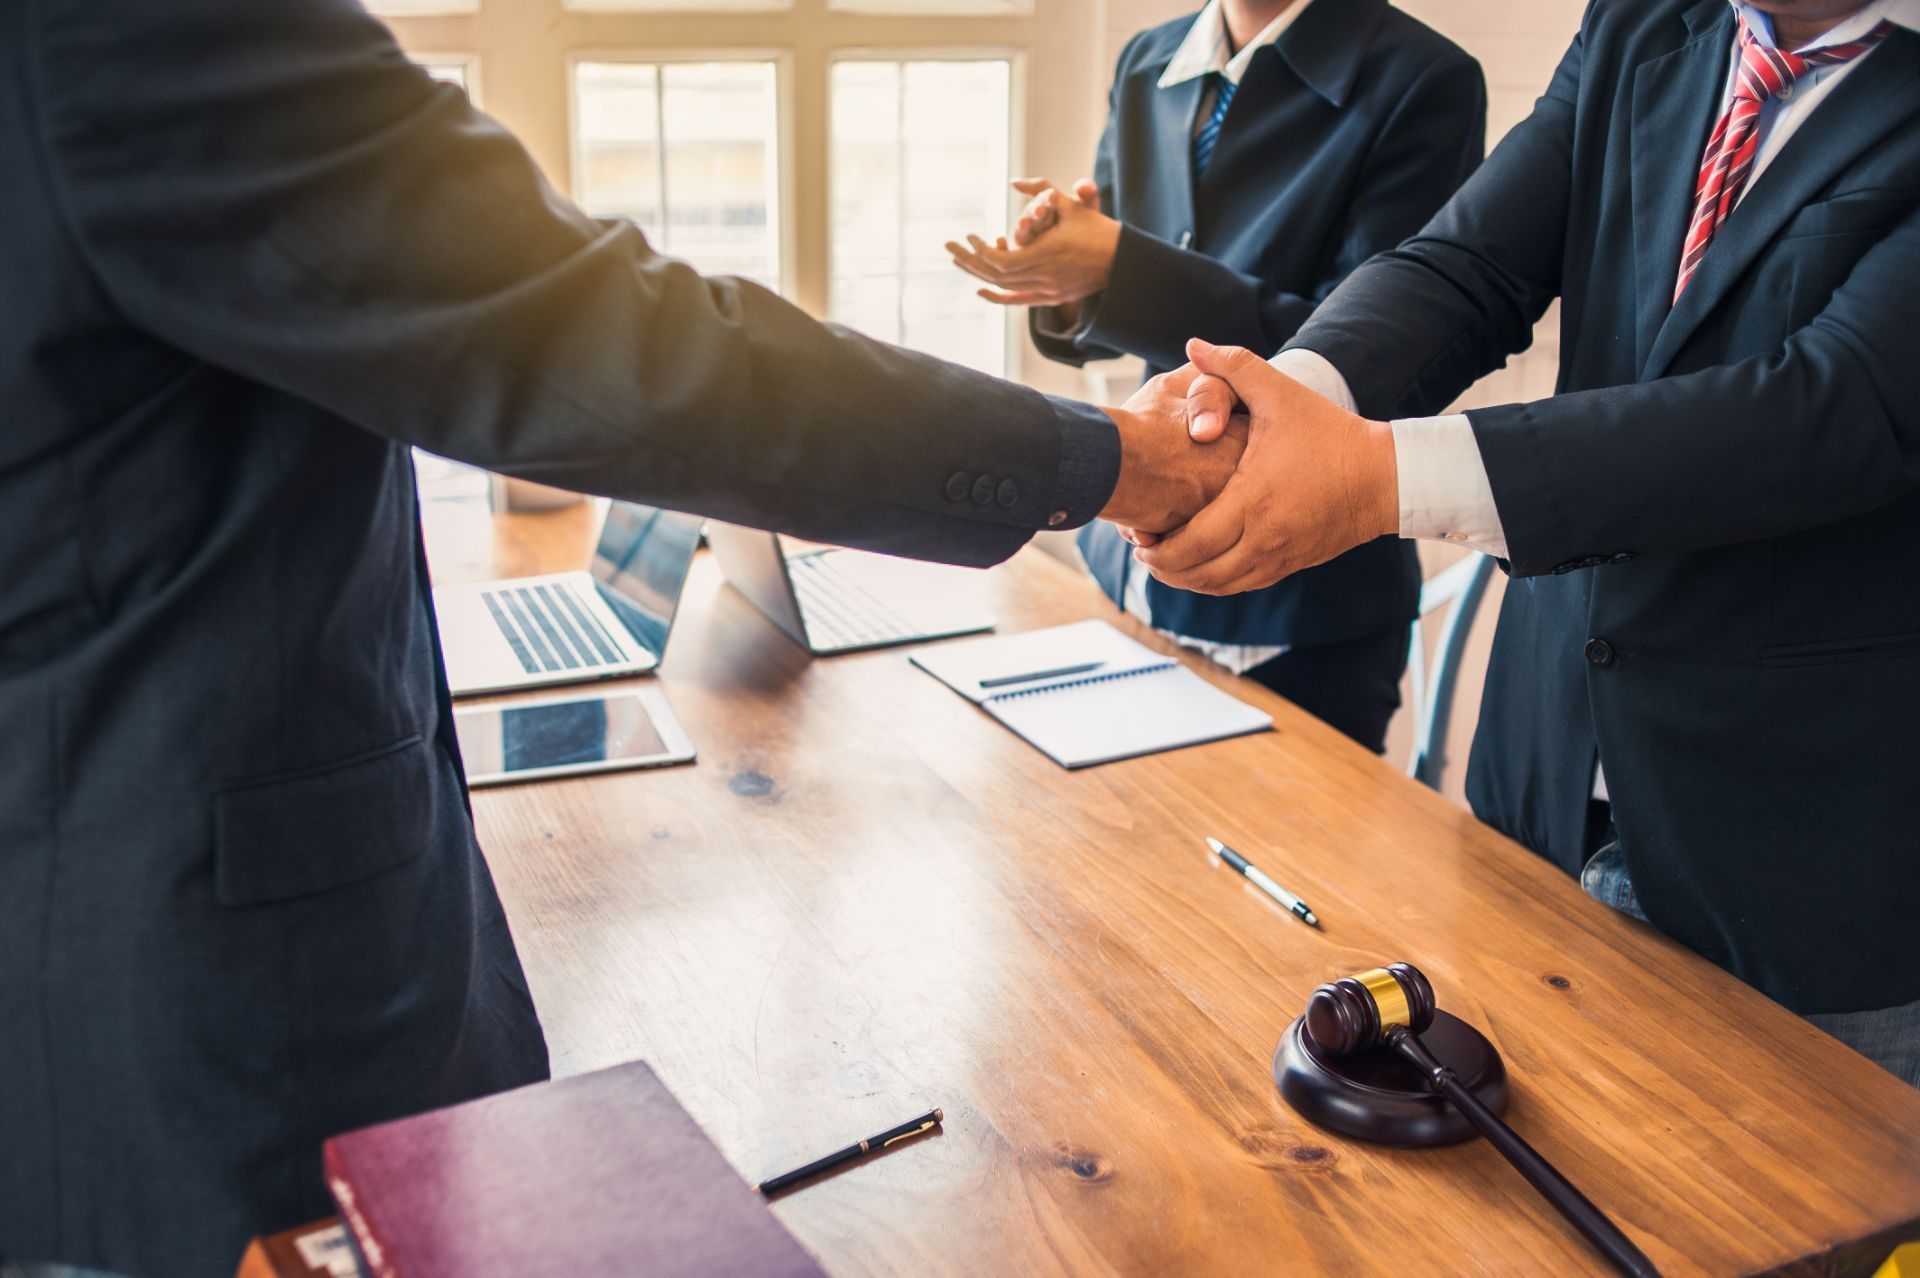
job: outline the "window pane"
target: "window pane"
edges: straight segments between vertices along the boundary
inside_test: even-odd
[[[741,275],[774,289],[780,286],[776,79],[772,63],[582,63],[575,68],[577,130],[575,192],[580,205],[598,216],[627,218],[640,225],[656,248],[711,273]]]
[[[1005,61],[849,61],[835,63],[832,78],[832,314],[835,319],[877,336],[1000,375],[1006,371],[1007,313],[975,297],[976,282],[953,267],[942,245],[971,231],[990,236],[1005,233],[1007,217],[1010,64]]]
[[[471,94],[467,65],[462,62],[428,62],[421,65],[433,79],[454,85]]]

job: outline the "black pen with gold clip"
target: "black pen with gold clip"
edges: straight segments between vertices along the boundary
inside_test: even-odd
[[[758,1193],[769,1195],[830,1170],[845,1163],[909,1138],[931,1130],[943,1122],[942,1109],[935,1109],[879,1134],[827,1155],[801,1167],[773,1177],[757,1186]]]

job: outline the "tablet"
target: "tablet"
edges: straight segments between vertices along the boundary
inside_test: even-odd
[[[469,785],[476,787],[618,770],[655,767],[694,761],[696,752],[658,685],[650,685],[610,694],[574,695],[457,707],[453,716]]]

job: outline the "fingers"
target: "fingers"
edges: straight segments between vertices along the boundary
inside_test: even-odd
[[[1213,593],[1233,580],[1242,566],[1231,555],[1246,537],[1246,513],[1231,484],[1217,500],[1198,513],[1183,526],[1162,536],[1157,545],[1143,546],[1134,552],[1135,558],[1161,580],[1181,588]]]
[[[1233,385],[1236,381],[1259,375],[1259,370],[1274,372],[1271,365],[1243,346],[1217,346],[1197,337],[1189,340],[1186,349],[1190,360],[1201,372],[1213,374]]]
[[[1186,393],[1187,424],[1190,437],[1197,443],[1211,443],[1221,437],[1238,402],[1229,384],[1217,374],[1203,373],[1191,380]]]
[[[1048,190],[1055,189],[1054,184],[1048,179],[1037,177],[1015,178],[1010,185],[1018,193],[1030,197],[1037,196]]]
[[[976,290],[976,295],[987,301],[1004,306],[1050,307],[1064,305],[1073,299],[1065,297],[1054,291],[1038,290],[1011,291],[983,288]]]
[[[1017,250],[1008,249],[1004,240],[990,244],[977,235],[969,234],[967,246],[950,240],[944,246],[955,266],[989,284],[1008,286],[1038,283],[1041,279],[1015,263],[1020,261]]]

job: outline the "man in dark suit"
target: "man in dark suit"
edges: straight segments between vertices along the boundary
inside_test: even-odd
[[[543,1037],[468,814],[420,546],[409,445],[541,480],[908,555],[985,565],[1013,553],[1034,532],[1132,506],[1150,520],[1182,519],[1224,481],[1240,449],[1198,450],[1211,474],[1179,478],[1171,454],[1192,449],[1164,384],[1139,397],[1163,419],[1061,402],[815,323],[771,294],[657,257],[631,226],[591,221],[548,189],[515,140],[408,63],[384,27],[350,0],[36,0],[0,8],[0,272],[8,297],[0,319],[0,857],[0,1262],[61,1261],[191,1278],[230,1272],[248,1235],[326,1214],[318,1145],[329,1134],[545,1077]]]
[[[1382,0],[1211,0],[1202,11],[1135,35],[1119,57],[1094,175],[1071,194],[1041,180],[1015,184],[1033,199],[1006,248],[979,240],[948,245],[958,264],[992,285],[980,295],[999,304],[1028,306],[1034,342],[1045,355],[1072,365],[1129,354],[1145,359],[1150,375],[1181,365],[1190,336],[1274,353],[1354,267],[1412,234],[1451,196],[1484,155],[1485,87],[1479,65],[1459,48]],[[1111,524],[1093,523],[1078,538],[1089,570],[1114,602],[1236,672],[1258,680],[1377,752],[1383,749],[1406,661],[1408,625],[1417,612],[1421,573],[1412,545],[1388,537],[1259,592],[1221,599],[1176,590],[1132,569],[1127,544]]]
[[[1325,401],[1247,354],[1194,348],[1202,368],[1226,373],[1256,419],[1240,476],[1188,528],[1139,553],[1169,580],[1207,591],[1257,586],[1385,531],[1458,540],[1498,554],[1510,571],[1468,783],[1475,811],[1633,913],[1920,1085],[1920,969],[1911,940],[1920,910],[1920,588],[1920,359],[1920,0],[1599,1],[1535,109],[1422,234],[1357,271],[1274,362],[1341,403]],[[1556,295],[1563,303],[1560,395],[1424,420],[1527,341],[1532,324]],[[1201,436],[1222,412],[1219,384],[1200,380]]]

